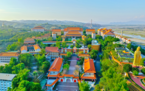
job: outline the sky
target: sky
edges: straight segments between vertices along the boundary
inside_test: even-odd
[[[145,0],[0,0],[0,20],[9,20],[7,21],[16,20],[65,20],[72,21],[85,22],[87,23],[91,21],[91,18],[93,23],[104,23],[117,22],[136,21],[145,21]]]

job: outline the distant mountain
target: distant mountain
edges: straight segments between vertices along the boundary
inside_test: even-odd
[[[68,27],[79,27],[90,28],[91,26],[89,23],[85,23],[72,21],[64,21],[50,20],[18,20],[20,21],[16,20],[11,21],[1,21],[0,20],[0,24],[1,26],[3,22],[4,22],[4,24],[8,26],[12,26],[18,28],[32,28],[36,26],[40,25],[44,26],[42,25],[48,26],[46,28],[50,29],[52,26],[56,28],[59,28],[59,26]],[[101,25],[99,24],[92,24],[92,29],[93,28],[95,28],[96,29],[101,27]]]
[[[130,21],[126,22],[112,22],[109,24],[114,25],[145,25],[145,21]]]

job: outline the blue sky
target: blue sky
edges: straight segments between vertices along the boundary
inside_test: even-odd
[[[1,0],[0,3],[0,20],[66,20],[84,22],[90,22],[91,20],[92,19],[94,23],[101,23],[118,22],[133,21],[131,20],[145,21],[145,0]]]

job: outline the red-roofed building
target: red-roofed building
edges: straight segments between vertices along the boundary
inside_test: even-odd
[[[61,35],[61,29],[52,29],[52,34],[54,34],[54,33],[58,35]]]
[[[97,30],[99,35],[100,35],[104,38],[103,39],[108,36],[116,37],[115,36],[114,31],[111,30],[113,29],[109,29],[104,28],[100,29]]]
[[[59,51],[58,47],[47,47],[45,48],[46,54],[46,58],[49,59],[54,59],[59,57]]]
[[[86,59],[85,58],[83,66],[84,72],[85,73],[81,76],[81,80],[90,81],[95,81],[96,79],[96,75],[95,74],[96,72],[94,64],[93,59],[88,59],[90,58]]]
[[[41,26],[37,26],[33,28],[32,27],[31,31],[38,32],[44,32],[45,30],[46,29]]]
[[[53,90],[53,88],[56,83],[57,82],[58,82],[60,74],[61,70],[62,72],[63,59],[59,57],[55,59],[49,70],[49,74],[47,76],[48,78],[46,86],[47,86],[47,90]]]

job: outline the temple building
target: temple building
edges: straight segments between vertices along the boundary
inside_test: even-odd
[[[61,29],[52,29],[52,34],[61,35]]]
[[[91,49],[99,51],[100,49],[100,45],[97,40],[92,40]]]
[[[58,82],[59,81],[59,77],[61,70],[62,72],[63,63],[63,59],[59,57],[60,58],[56,58],[51,66],[49,70],[49,74],[46,76],[48,77],[46,87],[47,85],[47,90],[53,91],[53,88],[57,81]]]
[[[11,58],[13,57],[17,59],[18,61],[18,56],[20,55],[16,52],[2,52],[4,53],[0,53],[0,63],[9,63]]]
[[[41,26],[37,26],[33,28],[32,27],[31,31],[38,32],[44,32],[45,30],[46,29]]]
[[[40,54],[38,53],[42,50],[41,49],[38,44],[34,44],[36,45],[28,46],[25,45],[21,47],[21,53],[29,53],[33,55],[34,54]]]
[[[46,58],[49,59],[54,59],[59,57],[59,51],[58,47],[47,47],[45,48],[46,54]]]
[[[85,58],[83,66],[84,72],[84,74],[82,74],[81,79],[81,80],[90,81],[92,82],[93,80],[95,83],[96,77],[95,72],[96,74],[96,72],[94,64],[93,59],[88,59],[90,58],[86,59]]]
[[[102,29],[98,29],[98,34],[102,36],[103,38],[104,39],[106,38],[104,37],[110,36],[115,37],[114,31],[111,30],[113,29],[109,29],[103,28]]]
[[[83,28],[77,27],[68,27],[63,30],[64,31],[64,35],[63,38],[72,38],[70,39],[75,38],[81,38],[83,34]]]
[[[34,45],[35,44],[35,40],[32,38],[27,38],[24,40],[24,44],[27,45]]]

